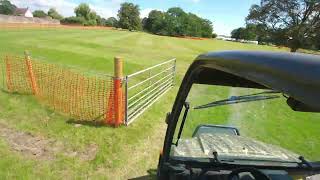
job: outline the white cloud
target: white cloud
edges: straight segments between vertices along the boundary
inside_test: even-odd
[[[72,2],[72,0],[57,0],[51,1],[53,0],[11,0],[12,3],[19,7],[28,7],[32,10],[30,11],[38,10],[42,10],[47,11],[51,8],[56,8],[58,12],[62,14],[64,16],[74,16],[74,8],[79,5],[76,3]],[[90,2],[86,2],[89,4],[90,8],[97,12],[100,16],[107,18],[112,16],[116,16],[121,3],[124,1],[122,0],[91,0]]]
[[[200,0],[192,0],[192,2],[196,3],[200,2]]]

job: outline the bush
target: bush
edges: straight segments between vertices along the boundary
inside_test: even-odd
[[[97,25],[97,21],[94,19],[90,19],[92,20],[85,21],[84,25],[87,26],[96,26]]]
[[[35,17],[42,18],[47,17],[47,15],[44,11],[40,10],[37,10],[33,12],[33,16]]]
[[[217,34],[215,33],[214,34],[213,32],[212,37],[214,40],[217,36]]]
[[[57,9],[52,8],[50,9],[49,10],[47,14],[49,14],[47,15],[54,19],[60,20],[63,19],[63,16],[59,14],[56,10]]]
[[[212,23],[211,21],[202,18],[196,15],[191,13],[187,13],[182,9],[178,7],[174,7],[169,9],[165,12],[154,10],[149,13],[148,17],[143,20],[143,26],[146,31],[156,34],[160,35],[179,36],[204,37],[207,38],[211,38],[213,30]]]
[[[81,17],[77,17],[71,16],[73,17],[68,17],[61,20],[61,23],[64,24],[70,24],[85,25],[86,23],[86,22],[85,18]]]

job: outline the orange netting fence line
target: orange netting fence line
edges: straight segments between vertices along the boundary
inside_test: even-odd
[[[90,75],[79,72],[74,69],[67,68],[57,65],[47,63],[32,59],[26,52],[25,57],[20,57],[9,55],[4,56],[2,59],[2,69],[4,88],[7,91],[11,93],[27,94],[34,95],[38,101],[56,111],[69,116],[75,120],[86,121],[100,121],[110,125],[118,126],[124,123],[125,106],[124,87],[124,80],[118,77],[114,77],[110,75]]]
[[[110,27],[106,26],[91,26],[75,25],[53,24],[48,24],[30,23],[0,23],[0,29],[21,29],[28,28],[32,29],[36,28],[45,28],[45,29],[49,28],[56,29],[73,29],[90,30],[118,30],[119,28]]]

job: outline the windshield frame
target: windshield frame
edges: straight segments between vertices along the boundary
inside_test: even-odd
[[[282,78],[281,73],[284,68],[279,68],[279,74],[272,73],[276,66],[274,63],[282,62],[283,63],[292,62],[292,60],[298,61],[294,67],[301,67],[297,64],[304,64],[306,60],[305,56],[294,56],[291,54],[270,53],[264,52],[258,53],[254,51],[228,51],[226,52],[208,53],[198,56],[194,62],[189,67],[182,81],[173,105],[171,113],[168,114],[166,122],[168,126],[166,132],[163,149],[159,163],[159,167],[170,165],[173,161],[172,157],[170,157],[171,148],[176,130],[177,124],[185,102],[191,88],[195,84],[218,85],[222,86],[251,88],[269,90],[275,90],[288,95],[289,99],[293,96],[294,104],[298,106],[293,108],[292,104],[286,103],[293,109],[299,107],[296,102],[301,102],[295,99],[301,99],[299,94],[296,94],[297,89],[292,88],[296,85],[300,87],[304,85],[294,81],[293,83],[290,79]],[[313,92],[314,86],[310,87],[308,91],[304,91],[304,95],[313,96]],[[266,65],[262,63],[270,63],[270,71],[265,69]],[[234,63],[241,63],[241,67],[233,66]],[[320,163],[313,163],[316,167],[320,167]],[[311,63],[315,58],[308,57]],[[296,71],[292,71],[293,75],[297,75]],[[178,163],[186,164],[189,162],[187,161]],[[252,66],[255,66],[254,71],[252,71]],[[261,55],[263,55],[263,61],[261,61]],[[302,111],[303,109],[298,109],[298,111]],[[301,101],[302,104],[307,102]],[[311,70],[314,66],[310,66]],[[282,169],[284,167],[278,167]]]
[[[197,84],[216,85],[232,87],[238,87],[259,89],[270,90],[274,90],[284,94],[289,94],[289,98],[291,93],[284,92],[280,89],[272,86],[267,86],[264,84],[260,84],[260,79],[255,79],[258,81],[247,79],[240,74],[230,72],[226,69],[217,67],[212,59],[216,58],[212,56],[210,60],[204,59],[203,61],[200,56],[200,58],[198,58],[191,64],[186,73],[179,88],[175,101],[173,105],[171,113],[167,117],[167,121],[166,121],[168,125],[164,142],[163,151],[161,160],[160,165],[166,163],[170,162],[172,158],[170,155],[171,149],[172,144],[174,144],[174,138],[175,134],[178,129],[176,128],[185,102],[193,84]],[[214,80],[219,74],[223,76],[222,80],[220,77],[219,81]],[[229,59],[227,57],[221,59]],[[269,77],[272,78],[278,78],[276,77]]]
[[[300,162],[294,162],[278,161],[268,160],[258,159],[254,160],[250,159],[234,159],[230,160],[224,159],[220,160],[224,162],[222,164],[235,165],[244,166],[257,167],[261,168],[262,167],[270,167],[282,169],[290,168],[297,169],[302,169],[300,168],[306,169],[310,168],[305,166],[302,161]],[[173,156],[169,154],[169,156],[168,160],[172,162],[185,162],[186,164],[191,163],[191,164],[195,163],[197,164],[201,158],[181,158]],[[179,123],[179,117],[184,114],[183,107],[185,107],[187,98],[193,85],[199,83],[191,83],[191,85],[188,89],[184,89],[188,91],[182,104],[180,112],[178,116],[176,124],[178,121]],[[174,135],[178,129],[180,131],[180,128],[183,132],[184,127],[184,123],[180,124],[179,128],[176,127],[174,133],[173,131]],[[266,166],[259,163],[260,162],[266,162],[274,164],[271,166]],[[171,143],[171,146],[177,146],[177,143],[175,143],[173,137]],[[208,165],[212,164],[212,162],[207,162],[207,166]],[[206,159],[210,161],[211,158],[204,158]],[[250,164],[245,164],[245,162],[250,162]],[[282,92],[278,92],[275,89],[276,93],[280,93]],[[171,151],[171,148],[169,148],[169,152]],[[221,165],[219,162],[218,166]],[[316,162],[311,162],[314,163],[318,163]],[[213,86],[215,85],[211,85],[209,86]],[[257,88],[253,88],[251,89],[255,89]],[[320,166],[320,165],[320,164],[318,165],[316,166]],[[216,124],[211,124],[214,125]],[[182,160],[185,159],[187,160]]]

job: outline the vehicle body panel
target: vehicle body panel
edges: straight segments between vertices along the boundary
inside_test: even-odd
[[[238,160],[259,160],[264,161],[287,162],[293,162],[297,163],[300,162],[298,155],[282,148],[272,145],[263,143],[250,138],[232,135],[224,134],[202,134],[197,137],[194,137],[190,139],[180,139],[178,146],[173,145],[171,152],[173,156],[180,157],[203,158],[214,158],[213,152],[217,152],[219,160],[229,160],[233,159]]]

